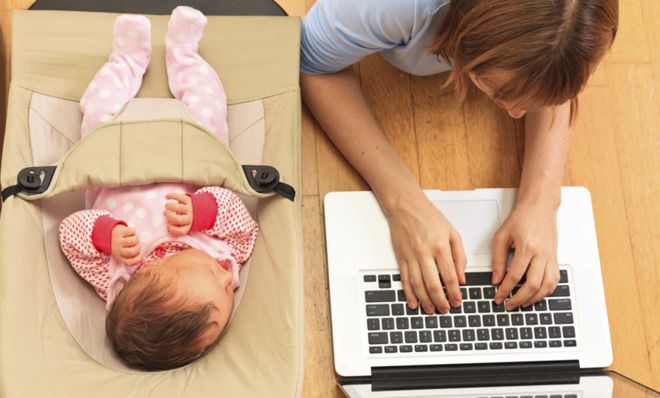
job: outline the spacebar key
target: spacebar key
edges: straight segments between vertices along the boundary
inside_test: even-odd
[[[365,298],[366,302],[396,302],[396,295],[394,290],[383,290],[381,291],[365,291]]]
[[[465,286],[478,285],[492,285],[492,272],[465,272],[466,281]]]

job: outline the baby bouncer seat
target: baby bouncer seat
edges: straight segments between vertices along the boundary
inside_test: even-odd
[[[117,14],[40,11],[14,12],[13,16],[12,71],[7,124],[0,176],[4,199],[0,221],[0,395],[4,397],[200,397],[295,397],[301,395],[303,359],[301,201],[288,186],[300,187],[300,104],[298,82],[299,21],[295,18],[210,16],[199,51],[220,75],[228,98],[229,148],[198,124],[177,117],[152,120],[112,121],[80,140],[81,115],[78,101],[88,83],[110,53],[112,27]],[[241,286],[236,296],[234,317],[218,346],[205,356],[183,368],[159,373],[128,370],[113,354],[104,334],[105,305],[67,263],[58,244],[58,225],[62,218],[84,207],[85,188],[129,186],[167,181],[186,182],[198,185],[220,185],[238,192],[260,227],[260,234],[249,264],[241,272]],[[152,60],[137,98],[160,98],[164,107],[170,97],[165,69],[163,40],[168,16],[148,16],[152,24]]]

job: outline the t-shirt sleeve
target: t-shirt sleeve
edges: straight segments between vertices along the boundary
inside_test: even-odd
[[[318,0],[303,20],[301,35],[301,71],[306,74],[318,74],[338,72],[357,62],[367,55],[406,44],[419,30],[428,14],[428,6],[423,0]]]

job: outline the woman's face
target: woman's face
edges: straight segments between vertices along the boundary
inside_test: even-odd
[[[512,103],[494,98],[494,96],[498,89],[508,82],[511,78],[511,73],[504,71],[494,71],[478,75],[470,71],[468,75],[477,88],[483,92],[500,107],[504,109],[512,118],[517,119],[525,115],[528,109],[520,109],[515,107]]]

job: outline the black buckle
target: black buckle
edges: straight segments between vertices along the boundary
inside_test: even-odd
[[[44,166],[42,167],[30,167],[22,169],[18,174],[17,179],[17,184],[6,188],[2,190],[2,202],[6,201],[9,197],[17,194],[23,192],[29,195],[39,194],[45,192],[49,187],[56,170],[56,166]]]
[[[277,169],[271,166],[255,165],[242,165],[244,172],[251,187],[258,193],[266,193],[275,192],[292,201],[295,199],[295,189],[290,185],[280,182],[280,175]]]

